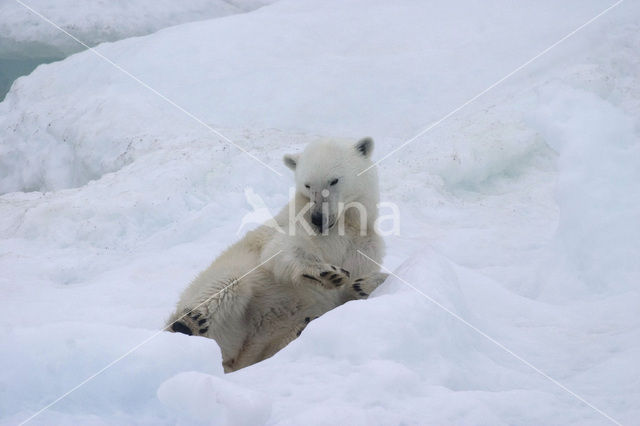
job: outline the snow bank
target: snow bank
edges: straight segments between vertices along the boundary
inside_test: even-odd
[[[83,3],[80,7],[75,0],[59,0],[54,2],[43,0],[25,0],[23,3],[90,46],[134,36],[149,34],[163,28],[183,23],[214,18],[252,10],[270,2],[266,0],[237,0],[233,1],[211,0],[192,0],[181,2],[166,0],[157,1],[149,0],[94,2]],[[19,3],[13,0],[1,0],[0,8],[0,58],[51,57],[62,58],[85,48]]]
[[[470,21],[446,7],[434,8],[403,2],[372,6],[367,2],[279,2],[250,14],[234,15],[215,22],[200,22],[167,29],[151,37],[136,38],[98,47],[101,53],[209,125],[227,128],[279,129],[283,131],[359,137],[365,134],[404,140],[483,89],[598,11],[602,1],[580,2],[579,13],[572,13],[570,21],[541,25],[550,13],[561,14],[568,3],[557,6],[551,2],[514,8],[498,1],[489,6],[468,0],[458,6],[474,19]],[[194,132],[213,141],[219,138],[89,51],[65,61],[40,67],[26,83],[18,80],[0,107],[2,135],[1,192],[38,190],[45,191],[78,186],[123,166],[158,142],[164,144]],[[395,140],[379,145],[384,151]],[[52,82],[50,75],[66,76]],[[28,112],[20,105],[29,104]],[[126,98],[114,94],[128,93]]]
[[[220,17],[250,11],[269,3],[274,0],[236,0],[232,1],[212,0],[173,1],[169,0],[102,1],[84,2],[80,5],[75,0],[24,0],[24,4],[74,36],[89,46],[94,46],[100,43],[153,33],[159,29],[183,23]],[[4,96],[15,79],[22,75],[27,75],[40,64],[47,63],[62,59],[71,54],[86,48],[15,0],[0,0],[0,99]]]
[[[559,176],[557,195],[560,212],[558,235],[559,243],[558,251],[567,255],[567,260],[578,273],[580,282],[590,291],[600,292],[633,290],[635,277],[640,277],[640,264],[635,260],[640,258],[640,193],[636,188],[640,178],[640,137],[637,132],[637,118],[628,115],[621,109],[592,93],[556,85],[545,89],[541,95],[543,106],[538,109],[536,119],[541,123],[537,127],[553,148],[559,151],[559,166],[562,172]]]
[[[401,235],[389,237],[385,264],[403,279],[391,278],[368,300],[348,303],[311,322],[299,338],[268,361],[222,376],[219,349],[212,340],[162,333],[34,419],[33,424],[191,424],[195,422],[221,424],[606,424],[609,420],[518,359],[516,354],[623,424],[632,424],[640,416],[637,360],[640,355],[638,190],[640,115],[637,5],[626,2],[514,78],[379,165],[383,200],[396,202],[401,212]],[[170,28],[144,37],[99,46],[100,51],[284,174],[283,179],[215,136],[86,51],[38,69],[16,83],[0,108],[0,310],[0,358],[10,367],[0,371],[0,410],[3,424],[19,423],[158,331],[186,283],[237,237],[242,215],[251,211],[244,194],[249,186],[273,211],[286,202],[290,178],[280,158],[320,135],[375,136],[377,159],[609,5],[602,2],[541,2],[516,7],[498,0],[426,7],[419,2],[281,2],[251,13]],[[478,330],[513,351],[507,353]]]

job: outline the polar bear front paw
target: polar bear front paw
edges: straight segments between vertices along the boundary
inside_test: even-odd
[[[319,264],[305,271],[302,275],[303,280],[314,282],[328,289],[334,289],[348,282],[351,274],[345,269],[329,264]]]
[[[352,284],[352,288],[354,295],[357,299],[362,299],[366,298],[381,284],[388,278],[388,274],[384,273],[376,272],[365,277],[356,279]]]
[[[185,314],[172,323],[170,327],[171,331],[191,335],[204,335],[208,332],[209,326],[208,318],[206,314],[198,310],[185,310]]]

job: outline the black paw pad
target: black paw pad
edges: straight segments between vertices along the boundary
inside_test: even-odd
[[[199,329],[199,333],[202,334],[206,333],[208,331],[208,327],[203,328]]]
[[[192,335],[193,334],[190,328],[185,325],[184,323],[180,322],[174,322],[171,327],[172,331],[188,335]]]

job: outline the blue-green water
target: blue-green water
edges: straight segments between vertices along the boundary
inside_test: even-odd
[[[22,58],[18,59],[14,58],[9,59],[0,57],[0,101],[2,101],[13,83],[18,77],[30,74],[38,65],[51,62],[62,59],[61,57],[50,57]]]

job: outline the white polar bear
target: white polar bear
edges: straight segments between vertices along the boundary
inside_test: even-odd
[[[380,273],[377,265],[357,251],[362,252],[378,263],[382,261],[384,246],[382,239],[374,230],[379,194],[376,168],[358,174],[371,166],[372,139],[366,138],[356,142],[330,140],[311,143],[302,154],[284,156],[285,164],[295,171],[296,196],[276,217],[277,227],[262,225],[226,250],[204,271],[184,291],[166,326],[172,331],[215,339],[221,349],[225,373],[234,371],[270,357],[297,337],[311,320],[350,300],[366,298],[388,275]]]

